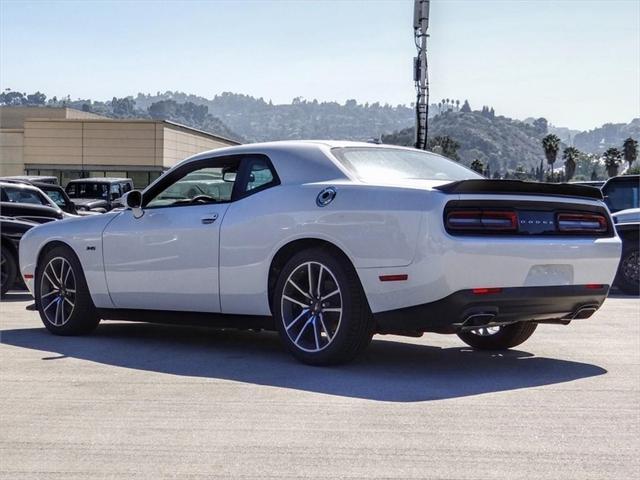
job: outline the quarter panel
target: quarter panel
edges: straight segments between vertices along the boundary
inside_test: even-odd
[[[297,239],[312,238],[328,241],[342,250],[357,268],[405,266],[412,262],[421,225],[422,210],[429,207],[431,194],[424,191],[374,187],[356,184],[323,182],[299,186],[282,185],[245,198],[231,204],[222,224],[220,247],[220,276],[221,308],[224,313],[270,315],[267,287],[268,274],[272,259],[282,246]],[[316,200],[318,193],[328,185],[334,186],[337,192],[335,200],[326,207],[317,207]]]

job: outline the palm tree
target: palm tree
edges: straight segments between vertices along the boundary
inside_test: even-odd
[[[456,100],[455,104],[456,103],[457,112],[458,111],[460,110],[460,100],[458,100],[460,99]]]
[[[565,168],[565,180],[568,181],[574,176],[576,168],[576,161],[580,154],[580,152],[577,148],[573,147],[568,147],[564,149],[563,156]]]
[[[627,162],[630,169],[633,162],[637,159],[638,151],[638,141],[634,140],[633,138],[629,137],[624,141],[623,146],[623,153],[625,162]]]
[[[553,180],[553,164],[555,163],[557,156],[559,150],[560,140],[557,136],[553,134],[549,134],[542,139],[542,144],[547,161],[550,166],[551,172],[551,177]]]
[[[608,176],[613,177],[617,176],[620,160],[622,157],[622,152],[618,149],[614,147],[611,147],[604,152],[603,157]]]

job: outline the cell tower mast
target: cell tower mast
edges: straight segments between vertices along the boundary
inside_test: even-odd
[[[414,80],[417,92],[416,107],[416,126],[415,147],[426,151],[427,145],[429,96],[428,70],[427,55],[426,51],[428,34],[427,33],[429,18],[429,10],[430,0],[414,0],[414,39],[417,50],[417,55],[414,59]]]

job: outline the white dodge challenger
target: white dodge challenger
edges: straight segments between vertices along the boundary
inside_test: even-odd
[[[200,324],[222,327],[278,330],[284,344],[298,360],[312,364],[333,364],[351,360],[368,345],[374,333],[419,336],[425,332],[455,334],[472,347],[480,349],[506,349],[523,343],[541,323],[568,323],[591,316],[604,302],[617,267],[622,248],[599,190],[585,186],[489,180],[442,156],[413,149],[353,142],[301,141],[242,145],[198,154],[173,167],[145,190],[128,192],[124,200],[126,209],[102,215],[47,223],[27,231],[20,243],[20,269],[46,328],[56,335],[75,335],[93,331],[101,319]]]

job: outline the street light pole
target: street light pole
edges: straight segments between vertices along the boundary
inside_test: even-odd
[[[414,0],[414,39],[417,51],[417,55],[414,59],[414,80],[417,93],[416,106],[416,124],[415,147],[418,149],[426,150],[427,146],[429,95],[428,70],[427,56],[426,52],[428,35],[427,32],[429,20],[429,10],[430,0]]]

